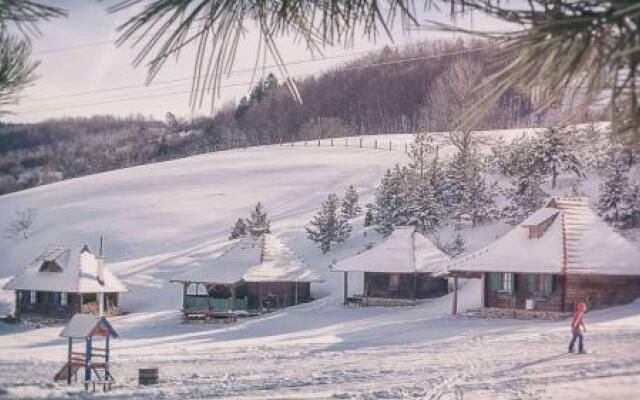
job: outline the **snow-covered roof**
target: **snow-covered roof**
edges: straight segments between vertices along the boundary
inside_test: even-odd
[[[241,281],[252,282],[319,282],[323,280],[321,276],[309,268],[304,261],[272,234],[265,234],[258,238],[250,236],[234,240],[222,248],[213,259],[203,259],[196,262],[195,268],[172,279],[177,282],[195,282],[229,284]]]
[[[410,273],[417,272],[437,274],[443,272],[451,258],[420,233],[416,232],[413,227],[397,227],[385,240],[372,248],[361,253],[337,262],[332,268],[333,271],[347,271],[401,273]]]
[[[86,245],[69,245],[51,244],[34,260],[5,285],[3,289],[79,293],[122,292],[129,291],[104,263],[104,261],[95,256]],[[41,271],[44,262],[54,262],[60,267],[61,271]],[[100,268],[102,268],[102,276],[100,276]]]
[[[107,332],[110,336],[117,338],[118,334],[105,317],[88,314],[83,314],[77,313],[72,318],[68,324],[59,335],[62,337],[83,338],[94,335],[104,336]]]
[[[483,249],[457,259],[447,268],[451,271],[474,272],[511,272],[589,274],[610,275],[640,275],[640,248],[628,241],[594,213],[590,208],[586,198],[554,198],[543,208],[537,211],[525,221],[500,238]],[[558,214],[541,238],[530,238],[527,226],[532,225],[531,221],[542,222],[554,215],[554,211]]]

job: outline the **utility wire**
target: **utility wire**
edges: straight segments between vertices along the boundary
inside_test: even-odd
[[[384,66],[398,65],[412,62],[445,57],[449,56],[466,54],[483,51],[491,47],[480,47],[478,48],[470,49],[451,52],[434,55],[414,57],[404,59],[375,63],[337,68],[336,72],[342,72]],[[111,104],[125,102],[150,98],[163,97],[180,94],[190,93],[190,90],[181,91],[155,94],[151,94],[139,97],[104,101],[91,103],[82,103],[75,105],[21,112],[17,113],[20,115],[27,115],[55,111],[60,111],[68,109],[81,108],[106,104]],[[252,82],[239,83],[223,85],[219,88],[226,88],[246,85],[250,85]],[[99,91],[83,92],[89,94],[108,91],[122,90],[123,87],[118,88],[104,89]],[[286,64],[290,65],[301,64],[316,61],[314,60],[302,60]],[[170,81],[164,81],[164,83],[169,83],[186,80],[190,80],[192,78],[182,78]],[[242,70],[231,71],[237,73],[251,71],[254,69],[244,69]],[[71,93],[73,94],[61,95],[62,96],[78,96],[84,93]],[[345,57],[347,55],[340,55],[338,56],[333,56],[333,58]],[[51,96],[51,99],[59,97]],[[137,86],[129,86],[132,88]],[[138,87],[145,87],[143,85]]]

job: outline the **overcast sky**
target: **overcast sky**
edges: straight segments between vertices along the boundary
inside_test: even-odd
[[[42,37],[34,39],[34,58],[42,62],[37,70],[38,80],[24,92],[20,104],[11,108],[15,114],[2,118],[6,122],[30,122],[66,116],[88,116],[98,114],[111,114],[121,116],[136,114],[161,118],[169,111],[180,116],[204,115],[211,111],[208,103],[203,109],[191,111],[189,107],[190,76],[193,59],[192,52],[184,52],[178,62],[170,61],[150,86],[145,86],[146,69],[142,66],[134,68],[132,64],[136,51],[126,47],[117,49],[114,42],[117,26],[124,21],[129,14],[108,14],[105,9],[110,2],[76,0],[56,2],[70,11],[68,17],[41,24]],[[387,45],[400,46],[444,36],[440,33],[424,31],[404,33],[397,29],[394,35],[395,43],[385,37],[373,43],[363,38],[351,47],[327,48],[323,55],[317,55],[313,62],[289,66],[290,73],[295,77],[318,73],[361,55],[365,51],[379,49]],[[217,105],[237,100],[250,89],[251,73],[238,73],[224,80],[221,98],[215,101]],[[255,62],[257,36],[249,32],[241,45],[234,69],[251,69]],[[282,54],[286,62],[314,59],[300,43],[284,38],[279,43]],[[492,26],[489,22],[475,16],[456,21],[460,26],[468,26],[472,21],[476,29],[481,25]],[[431,11],[428,17],[449,22],[445,11],[441,14]],[[322,60],[322,56],[331,56],[344,55],[344,57]],[[267,64],[272,64],[272,60],[267,60]]]

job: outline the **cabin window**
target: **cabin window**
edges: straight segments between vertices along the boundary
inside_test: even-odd
[[[554,279],[553,275],[549,274],[528,274],[528,280],[529,292],[535,296],[545,297],[551,295],[554,289]]]
[[[60,292],[60,305],[65,306],[68,304],[68,295],[66,292],[62,292],[61,294]]]
[[[188,283],[186,294],[189,295],[194,295],[203,296],[208,295],[208,292],[205,285],[201,283],[190,283],[189,285]]]
[[[511,273],[502,273],[501,276],[501,290],[511,292],[513,289],[513,274]]]
[[[37,298],[37,292],[35,291],[30,291],[30,304],[36,304]]]
[[[399,289],[400,285],[400,275],[398,274],[390,274],[389,279],[389,289],[394,291]]]
[[[83,305],[91,303],[96,303],[97,301],[97,297],[95,293],[84,293],[82,297],[82,303]]]
[[[490,273],[489,280],[490,278],[490,286],[493,292],[513,292],[515,285],[515,273]]]

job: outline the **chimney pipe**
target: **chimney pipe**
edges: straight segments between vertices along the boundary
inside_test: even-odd
[[[103,237],[101,236],[100,238],[99,253],[97,257],[97,276],[98,282],[102,285],[104,285],[104,267],[103,246]]]

